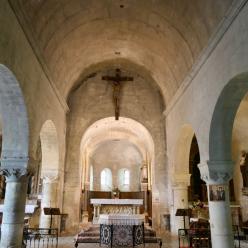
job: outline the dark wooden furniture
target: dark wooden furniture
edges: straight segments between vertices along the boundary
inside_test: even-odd
[[[180,229],[178,230],[178,234],[179,248],[186,247],[193,247],[210,248],[211,246],[211,235],[210,231],[209,224],[208,222],[204,222],[198,221],[200,222],[194,222],[190,223],[190,228],[188,229]]]

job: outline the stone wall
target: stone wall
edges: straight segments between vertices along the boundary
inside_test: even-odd
[[[80,143],[84,133],[89,126],[99,119],[107,117],[114,116],[114,109],[112,99],[112,86],[105,81],[101,81],[101,76],[107,74],[106,70],[85,81],[71,96],[69,100],[69,105],[71,110],[68,119],[68,131],[67,135],[68,139],[67,149],[66,168],[64,204],[64,209],[69,215],[67,226],[72,232],[77,227],[80,216],[80,211],[79,207],[81,178],[80,177],[82,168],[79,167],[80,151]],[[120,115],[126,117],[131,118],[139,122],[145,126],[151,134],[155,144],[155,162],[153,188],[159,190],[161,199],[161,213],[167,206],[166,192],[167,176],[166,177],[167,164],[165,158],[164,127],[162,115],[163,107],[162,100],[158,91],[154,89],[151,83],[134,74],[134,81],[123,84],[123,93],[121,97],[121,102]]]

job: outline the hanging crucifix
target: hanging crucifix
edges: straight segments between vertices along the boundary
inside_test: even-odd
[[[112,82],[113,90],[113,100],[115,108],[115,120],[119,120],[120,110],[120,98],[121,88],[122,82],[127,81],[133,81],[133,77],[123,76],[121,76],[121,71],[120,69],[116,69],[116,73],[115,76],[104,76],[103,75],[102,80],[110,81]]]

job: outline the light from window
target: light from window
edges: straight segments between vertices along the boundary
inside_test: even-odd
[[[130,179],[130,172],[128,170],[124,170],[124,185],[129,185]]]
[[[110,169],[106,168],[101,172],[101,190],[104,191],[111,191],[112,189],[112,173]]]

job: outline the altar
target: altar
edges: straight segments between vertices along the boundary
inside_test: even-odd
[[[144,243],[144,224],[145,216],[140,214],[100,214],[98,224],[100,224],[100,246],[103,244],[112,247],[132,247],[137,246]]]
[[[100,214],[108,214],[106,215],[113,214],[118,214],[131,215],[140,214],[140,208],[143,204],[143,199],[91,199],[90,202],[93,206],[94,208],[93,221],[94,224],[98,223],[99,218]]]

